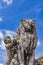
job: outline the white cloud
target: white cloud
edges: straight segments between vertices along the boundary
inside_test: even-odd
[[[0,3],[0,9],[4,9],[5,8],[13,3],[13,0],[1,0]],[[1,18],[0,20],[2,20]]]
[[[0,22],[3,21],[2,17],[0,17]]]
[[[4,36],[2,32],[0,30],[0,39],[3,39]]]
[[[40,44],[40,41],[38,39],[37,46],[41,45]]]
[[[5,65],[1,63],[0,63],[0,65]]]
[[[8,5],[12,4],[13,1],[11,0],[4,0],[2,1]]]
[[[6,49],[5,46],[3,39],[1,42],[0,48],[5,50]]]
[[[18,33],[16,33],[12,31],[6,30],[6,34],[4,35],[9,36],[12,38],[17,34]]]

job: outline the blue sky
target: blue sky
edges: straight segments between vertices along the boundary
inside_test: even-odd
[[[36,48],[36,57],[40,56],[40,55],[43,55],[43,0],[0,0],[0,39],[3,39],[4,35],[10,35],[10,36],[13,36],[15,34],[15,32],[17,32],[17,30],[19,26],[20,25],[21,19],[27,18],[27,19],[35,19],[36,22],[36,26],[37,26],[37,35],[38,35],[38,39],[40,40],[38,41],[39,44],[38,47]],[[0,65],[2,64],[6,64],[4,62],[5,59],[2,59],[6,55],[6,53],[4,53],[5,52],[5,50],[2,50],[3,44],[1,40],[1,43],[0,43],[0,52],[3,54],[0,54]],[[12,35],[12,31],[14,32],[13,35]],[[2,55],[4,54],[4,56],[3,57],[1,56]],[[1,45],[2,45],[2,46]],[[2,51],[2,52],[1,52]],[[4,51],[4,52],[3,51]],[[2,62],[3,61],[3,62]]]

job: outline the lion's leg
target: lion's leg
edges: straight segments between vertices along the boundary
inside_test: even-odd
[[[14,54],[14,56],[10,64],[11,65],[19,65],[19,63],[18,59],[17,54]]]
[[[18,49],[18,57],[20,65],[24,65],[24,55],[23,50]]]
[[[34,61],[35,53],[34,51],[33,53],[29,59],[29,64],[27,65],[33,65]]]
[[[13,58],[10,64],[11,65],[19,65],[19,62],[15,59]]]
[[[6,61],[6,65],[10,65],[11,60],[10,57],[7,56]]]

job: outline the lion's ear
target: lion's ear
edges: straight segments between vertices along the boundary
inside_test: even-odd
[[[21,22],[26,21],[26,19],[22,19]]]
[[[25,21],[26,23],[26,19],[22,19],[21,22],[22,26],[24,23]]]
[[[34,29],[36,29],[36,24],[34,19],[32,20],[34,25]]]
[[[23,18],[21,21],[21,24],[23,24]]]

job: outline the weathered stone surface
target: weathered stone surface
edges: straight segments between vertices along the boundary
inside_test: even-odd
[[[7,59],[8,57],[7,64],[5,65],[33,65],[34,64],[35,54],[35,49],[37,45],[37,39],[36,26],[35,21],[31,19],[23,19],[21,22],[20,27],[19,25],[17,36],[16,35],[12,41],[11,38],[8,36],[4,38],[5,46],[7,50]]]
[[[7,58],[6,65],[10,65],[10,64],[12,60],[15,56],[16,54],[17,56],[17,51],[18,47],[17,49],[17,43],[15,41],[11,40],[12,39],[8,36],[4,38],[5,46],[7,50]]]
[[[23,21],[22,19],[22,22],[18,30],[18,34],[20,37],[19,43],[21,44],[21,48],[23,51],[21,52],[25,53],[21,55],[25,55],[23,56],[25,60],[24,59],[25,63],[25,64],[32,65],[33,65],[35,54],[35,52],[34,51],[37,45],[37,39],[36,28],[35,21],[33,20],[24,19]],[[23,47],[23,48],[22,49],[22,47]]]

